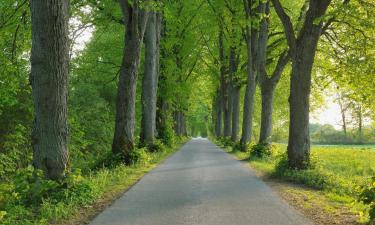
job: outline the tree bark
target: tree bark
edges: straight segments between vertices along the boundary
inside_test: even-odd
[[[242,134],[240,142],[242,150],[246,150],[246,146],[251,140],[253,119],[254,103],[254,97],[256,90],[256,74],[255,65],[257,37],[257,32],[255,29],[251,29],[251,26],[246,26],[246,34],[247,56],[247,78],[245,94],[244,100]],[[252,10],[252,0],[244,0],[244,4],[247,18],[249,20],[253,13]]]
[[[222,102],[221,91],[220,88],[217,92],[215,99],[216,99],[215,106],[216,115],[215,116],[215,134],[217,138],[222,136],[222,117],[223,119],[222,111],[223,107],[222,106]]]
[[[44,171],[47,178],[52,179],[58,179],[64,176],[69,163],[68,140],[67,106],[69,63],[69,43],[68,32],[69,10],[69,0],[42,0],[40,1],[31,1],[32,35],[31,68],[30,82],[32,86],[32,90],[35,112],[35,117],[32,135],[33,159],[33,164],[36,169],[40,169]]]
[[[143,81],[142,86],[142,94],[141,98],[142,104],[142,114],[141,125],[140,142],[145,145],[152,145],[154,141],[155,136],[156,122],[156,110],[157,94],[158,64],[158,41],[158,37],[157,12],[151,12],[150,11],[145,34],[145,64]]]
[[[219,45],[220,66],[221,82],[221,91],[222,99],[223,115],[223,119],[224,127],[223,136],[227,138],[231,136],[231,116],[230,95],[229,96],[230,89],[230,85],[228,81],[226,65],[225,49],[224,42],[224,29],[222,24],[220,22]]]
[[[140,59],[140,54],[141,44],[143,39],[148,16],[148,13],[140,9],[140,0],[134,0],[131,5],[127,0],[121,0],[120,4],[125,20],[125,44],[122,63],[119,80],[116,104],[116,113],[115,130],[112,148],[113,153],[121,155],[126,164],[131,163],[129,160],[129,154],[134,148],[135,110],[136,86],[138,74],[138,70]]]
[[[230,67],[229,65],[230,71],[230,102],[231,112],[230,110],[231,116],[231,141],[235,142],[238,141],[239,123],[239,115],[240,111],[239,107],[240,107],[239,101],[240,95],[240,86],[237,76],[236,78],[236,74],[238,67],[236,49],[236,47],[232,46],[230,50],[230,63],[229,61]]]
[[[241,89],[239,85],[234,85],[233,88],[233,92],[232,115],[232,130],[231,139],[233,142],[237,142],[238,141],[239,125],[240,107],[240,89]]]
[[[267,81],[269,82],[264,82],[260,85],[261,89],[262,108],[261,113],[261,125],[260,132],[259,143],[265,145],[270,145],[272,142],[272,127],[273,105],[274,95],[276,84],[276,83],[271,82]]]
[[[283,71],[290,58],[286,50],[282,53],[281,53],[278,59],[277,63],[273,72],[270,77],[267,73],[266,65],[267,57],[267,47],[269,27],[268,15],[270,14],[269,1],[265,1],[267,2],[262,2],[259,6],[260,13],[267,15],[261,20],[259,32],[257,58],[257,67],[261,92],[262,105],[261,114],[261,124],[259,140],[259,144],[266,145],[270,145],[272,142],[272,125],[273,105],[274,95],[275,89],[281,77]]]
[[[304,169],[309,166],[310,158],[309,114],[309,98],[311,90],[311,74],[317,46],[323,25],[322,21],[315,21],[324,15],[332,0],[309,0],[309,8],[306,14],[303,25],[296,38],[294,30],[290,17],[285,12],[279,0],[271,0],[284,27],[284,31],[290,50],[292,64],[291,87],[289,100],[290,108],[290,123],[289,130],[288,155],[289,167],[297,169]]]

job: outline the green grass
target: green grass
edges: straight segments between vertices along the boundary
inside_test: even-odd
[[[239,160],[248,160],[251,166],[271,177],[305,185],[317,189],[322,190],[329,199],[335,202],[343,203],[357,213],[361,214],[361,222],[368,221],[368,213],[369,207],[357,201],[361,191],[360,187],[371,183],[371,179],[375,174],[375,152],[373,147],[369,146],[350,146],[346,145],[334,146],[312,146],[311,155],[312,168],[300,171],[288,169],[286,165],[286,150],[287,146],[284,144],[275,144],[273,148],[273,152],[270,157],[262,158],[249,158],[250,152],[231,152],[231,148],[225,147],[226,151],[230,152],[236,156]]]
[[[132,166],[118,165],[113,168],[104,168],[83,175],[73,172],[66,180],[67,187],[58,186],[58,183],[51,181],[39,180],[31,182],[23,179],[24,177],[33,179],[31,166],[26,172],[27,175],[21,175],[22,180],[13,177],[13,182],[0,184],[0,224],[14,225],[49,224],[66,224],[72,219],[77,219],[80,215],[80,210],[86,208],[95,207],[96,203],[100,201],[107,196],[115,196],[120,194],[140,179],[143,175],[151,170],[166,158],[177,150],[180,146],[175,146],[171,148],[164,148],[164,151],[153,153],[147,153],[143,156],[143,160]],[[44,192],[35,189],[34,187],[44,190]],[[178,143],[186,142],[186,140],[182,140]],[[34,195],[38,197],[29,197]]]

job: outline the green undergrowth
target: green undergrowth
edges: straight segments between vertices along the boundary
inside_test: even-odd
[[[115,191],[120,192],[125,190],[136,182],[145,174],[178,149],[181,144],[186,142],[187,138],[180,138],[172,147],[166,147],[157,142],[157,146],[152,149],[153,152],[147,151],[143,148],[135,150],[133,158],[134,160],[132,165],[126,166],[114,157],[101,161],[96,167],[96,169],[83,174],[80,169],[74,169],[63,179],[59,181],[44,180],[41,171],[36,171],[30,166],[17,172],[10,182],[0,184],[0,224],[13,225],[46,224],[57,223],[62,220],[67,220],[74,217],[81,208],[86,207],[94,206],[106,193],[110,193]]]
[[[337,146],[312,146],[311,157],[311,166],[305,170],[295,170],[288,167],[286,152],[286,145],[280,144],[275,144],[265,150],[260,150],[258,146],[250,143],[245,152],[239,151],[235,148],[231,148],[227,141],[217,140],[216,143],[235,156],[239,159],[249,161],[252,167],[266,174],[267,176],[307,186],[318,190],[322,190],[330,200],[342,203],[353,210],[353,212],[360,214],[361,222],[368,222],[370,218],[374,218],[375,192],[375,151],[372,149]],[[269,154],[259,154],[265,151],[270,151]]]

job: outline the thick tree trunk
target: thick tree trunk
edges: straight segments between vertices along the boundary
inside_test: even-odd
[[[274,94],[276,85],[277,84],[270,81],[262,83],[261,86],[261,97],[262,101],[261,120],[261,125],[260,132],[259,143],[264,145],[268,145],[272,143],[272,124],[273,106]]]
[[[233,86],[233,96],[232,111],[232,130],[231,139],[233,142],[237,142],[238,141],[239,125],[240,107],[240,86],[238,85],[234,85],[236,86]]]
[[[309,120],[309,99],[311,87],[311,74],[312,62],[307,64],[306,60],[295,60],[292,68],[290,98],[289,97],[290,111],[290,126],[289,130],[288,153],[289,164],[292,168],[296,168],[300,169],[307,168],[309,164],[310,152]]]
[[[31,1],[32,35],[31,66],[31,71],[30,80],[32,87],[35,111],[35,118],[32,136],[33,158],[33,164],[36,169],[40,169],[44,171],[47,178],[52,179],[58,179],[64,176],[69,163],[68,144],[67,104],[68,88],[69,56],[68,22],[69,18],[69,0],[42,0],[40,1]]]
[[[296,38],[294,28],[290,18],[284,10],[279,0],[272,0],[275,10],[283,24],[284,28],[284,32],[287,40],[292,61],[291,87],[289,100],[290,108],[290,123],[289,130],[288,153],[289,166],[292,168],[303,169],[309,167],[310,151],[309,122],[309,99],[311,88],[311,74],[317,46],[321,33],[323,25],[323,21],[316,21],[324,15],[332,0],[311,0],[308,2],[309,6],[304,19],[302,27],[298,33]]]
[[[123,57],[119,80],[116,104],[116,113],[115,130],[112,148],[113,153],[117,154],[121,154],[126,164],[130,163],[129,158],[129,154],[134,148],[135,110],[136,85],[138,74],[138,70],[140,59],[140,51],[148,15],[147,13],[140,10],[140,2],[137,0],[133,1],[131,6],[127,0],[121,0],[120,3],[126,23],[125,46],[123,53]]]
[[[148,145],[152,145],[154,141],[155,135],[156,106],[157,96],[157,82],[158,72],[157,68],[158,62],[157,37],[156,12],[150,12],[145,34],[145,64],[143,81],[142,88],[142,112],[141,127],[140,140],[142,144]]]

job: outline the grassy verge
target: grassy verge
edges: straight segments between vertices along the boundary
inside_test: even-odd
[[[286,149],[286,145],[277,144],[272,147],[272,155],[262,158],[250,157],[250,150],[246,152],[235,151],[226,143],[216,142],[227,151],[235,155],[237,159],[248,161],[251,167],[262,173],[266,178],[272,181],[281,181],[282,186],[278,185],[278,189],[288,192],[287,200],[294,199],[294,201],[301,201],[297,204],[303,208],[314,208],[319,207],[324,209],[323,212],[333,215],[353,214],[349,216],[360,223],[365,223],[369,221],[370,206],[358,200],[362,192],[361,187],[372,184],[371,178],[375,175],[375,150],[367,148],[357,148],[341,146],[313,146],[311,155],[312,165],[311,169],[300,171],[292,170],[287,167],[287,163],[285,155]],[[292,184],[299,184],[299,187]],[[301,199],[300,196],[306,196]],[[352,215],[356,215],[354,219]]]
[[[18,225],[39,224],[86,224],[94,216],[122,194],[125,191],[133,185],[146,173],[150,171],[178,149],[187,139],[179,140],[178,144],[170,148],[164,148],[162,151],[154,153],[147,153],[143,152],[142,159],[136,164],[132,166],[127,166],[120,164],[112,167],[99,169],[99,170],[82,175],[78,169],[74,171],[61,183],[36,178],[35,172],[31,167],[24,171],[8,183],[0,184],[0,224]]]

